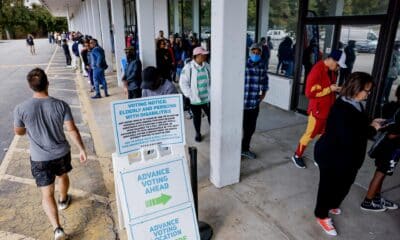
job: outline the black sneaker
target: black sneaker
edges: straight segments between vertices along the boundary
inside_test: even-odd
[[[54,239],[57,240],[64,240],[66,239],[66,235],[63,229],[64,228],[58,227],[54,230]]]
[[[256,155],[255,153],[250,151],[250,150],[246,151],[242,151],[241,153],[241,156],[249,159],[256,159]]]
[[[382,197],[375,197],[373,200],[373,202],[378,203],[379,205],[379,203],[385,208],[390,210],[394,210],[398,209],[398,205],[397,204]]]
[[[306,169],[306,166],[302,157],[299,157],[295,154],[294,154],[291,159],[292,159],[292,160],[296,167],[304,169],[305,167]]]
[[[95,95],[90,98],[95,99],[101,98],[101,95]]]
[[[381,212],[386,211],[386,209],[379,201],[378,203],[372,200],[369,200],[365,199],[361,204],[360,208],[363,210],[368,211],[377,212]]]
[[[58,209],[60,210],[64,210],[68,208],[70,204],[71,200],[71,196],[67,194],[67,199],[63,201],[60,201],[59,199],[58,204]]]
[[[199,133],[197,133],[195,137],[195,141],[197,142],[201,142],[202,140],[202,135]]]

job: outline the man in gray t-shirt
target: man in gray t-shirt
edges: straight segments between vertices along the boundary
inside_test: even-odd
[[[69,181],[68,172],[72,170],[71,161],[70,146],[64,133],[64,125],[71,138],[80,151],[80,159],[81,163],[86,162],[87,158],[85,149],[79,132],[74,122],[70,108],[65,102],[49,96],[48,91],[49,82],[45,73],[42,69],[36,68],[29,72],[27,79],[30,87],[34,92],[32,98],[16,106],[14,110],[14,130],[17,135],[22,135],[27,134],[30,142],[31,171],[37,185],[41,189],[42,195],[42,202],[43,208],[51,223],[54,229],[54,239],[61,240],[66,238],[64,231],[61,226],[59,220],[57,206],[54,196],[55,184],[56,176],[59,180],[59,192],[58,209],[63,210],[68,208],[72,196],[68,195]]]

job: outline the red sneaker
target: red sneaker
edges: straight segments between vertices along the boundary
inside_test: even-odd
[[[333,224],[331,218],[327,218],[323,219],[317,218],[317,221],[318,223],[328,235],[335,236],[337,235],[337,233],[336,229]]]

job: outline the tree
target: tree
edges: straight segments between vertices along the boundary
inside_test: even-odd
[[[66,18],[53,17],[50,13],[44,6],[38,5],[33,5],[31,10],[24,6],[24,0],[0,0],[0,36],[2,32],[9,32],[12,38],[18,38],[25,37],[27,33],[32,33],[37,36],[42,36],[49,31],[59,31],[67,29],[67,22]]]

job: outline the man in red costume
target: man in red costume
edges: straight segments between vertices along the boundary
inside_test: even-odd
[[[302,157],[305,150],[310,141],[318,135],[320,135],[324,132],[327,118],[331,107],[336,99],[335,93],[340,91],[342,89],[336,85],[337,77],[337,72],[339,67],[346,68],[345,61],[345,54],[339,50],[332,50],[331,54],[326,59],[318,61],[311,70],[307,78],[305,93],[306,96],[309,100],[308,111],[308,122],[306,130],[302,137],[301,137],[295,153],[292,157],[292,160],[297,168],[306,168],[303,157]]]

